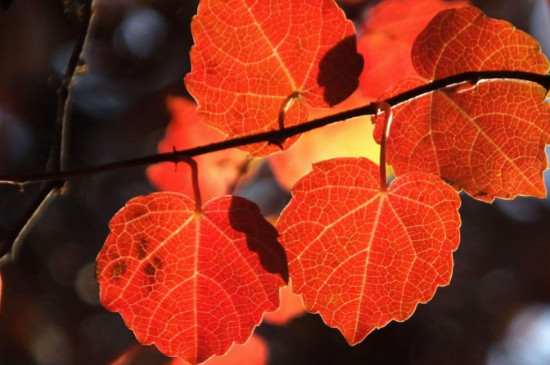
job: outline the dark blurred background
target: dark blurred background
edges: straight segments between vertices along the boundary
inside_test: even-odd
[[[550,200],[524,198],[487,205],[464,196],[461,212],[463,222],[461,245],[456,253],[454,275],[450,286],[439,288],[433,301],[419,306],[412,318],[403,323],[394,323],[369,335],[361,344],[351,348],[337,330],[328,328],[317,315],[302,315],[285,326],[263,325],[256,332],[269,342],[270,364],[463,364],[550,365]],[[3,285],[0,309],[0,365],[25,364],[55,365],[76,364],[107,364],[136,343],[133,335],[124,325],[119,315],[107,311],[99,304],[97,283],[93,279],[94,260],[108,233],[108,221],[129,198],[155,191],[140,168],[71,179],[66,193],[53,201],[25,238],[16,261],[0,267]],[[196,8],[198,0],[96,0],[97,17],[85,53],[87,72],[76,80],[73,99],[68,167],[88,166],[155,153],[169,119],[165,106],[166,95],[187,95],[181,78],[189,71],[188,54],[192,41],[188,26]],[[1,2],[0,15],[0,174],[43,172],[47,163],[55,123],[57,90],[78,33],[79,21],[67,0],[14,0]],[[506,20],[537,37],[547,55],[550,50],[550,16],[546,0],[474,0],[490,16]],[[2,248],[41,186],[27,186],[22,194],[13,186],[0,185],[0,244]],[[240,191],[255,198],[266,214],[283,204],[288,194],[274,188],[268,171]],[[135,352],[131,364],[164,364],[167,359],[150,346]],[[364,9],[377,1],[364,1],[354,5],[343,5],[350,18],[360,22]]]

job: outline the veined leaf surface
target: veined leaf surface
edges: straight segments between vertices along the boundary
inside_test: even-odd
[[[357,53],[354,27],[333,0],[289,0],[267,1],[243,0],[202,0],[192,24],[192,31],[195,44],[191,51],[192,70],[185,78],[186,87],[199,103],[198,113],[203,121],[221,130],[230,138],[277,129],[281,127],[280,117],[284,114],[284,127],[299,124],[308,120],[306,105],[317,107],[329,107],[342,101],[356,89],[363,64],[362,57]],[[276,144],[260,143],[242,147],[254,155],[266,155],[280,150]],[[297,138],[293,138],[282,145],[287,147]]]
[[[295,292],[302,295],[306,309],[313,313],[319,313],[327,324],[339,329],[351,345],[362,341],[373,329],[385,326],[391,320],[403,321],[412,314],[418,303],[424,303],[431,299],[437,287],[449,283],[453,265],[452,253],[458,247],[460,219],[458,212],[460,201],[458,195],[450,186],[434,175],[423,173],[409,173],[395,179],[386,191],[380,191],[378,165],[364,158],[338,158],[314,164],[313,171],[301,178],[292,190],[293,198],[281,215],[277,225],[289,262],[289,271]]]
[[[279,288],[288,277],[284,251],[277,241],[277,233],[271,224],[264,220],[257,206],[244,198],[227,196],[214,199],[204,205],[201,213],[196,213],[193,200],[179,193],[155,193],[132,199],[115,215],[110,224],[111,232],[97,259],[97,278],[100,284],[100,300],[106,309],[120,312],[128,327],[133,330],[139,342],[146,344],[154,343],[165,355],[181,357],[194,364],[207,360],[211,355],[223,355],[234,342],[243,344],[249,337],[265,311],[274,311],[279,305]]]

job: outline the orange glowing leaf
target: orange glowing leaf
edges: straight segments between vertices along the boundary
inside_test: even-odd
[[[266,365],[268,362],[269,353],[267,344],[263,338],[253,334],[245,344],[236,344],[230,349],[228,353],[222,356],[215,356],[206,361],[203,365],[240,365],[244,364],[249,365]],[[165,365],[189,365],[189,362],[179,358],[174,358]]]
[[[289,190],[297,180],[311,170],[312,163],[336,157],[366,157],[372,159],[378,158],[380,146],[372,139],[373,127],[369,116],[362,116],[340,123],[336,123],[304,133],[292,147],[285,151],[269,156],[269,161],[275,177],[281,186]],[[351,109],[368,104],[372,99],[366,98],[361,92],[355,92],[345,101],[334,108],[314,111],[310,114],[312,119],[320,118],[324,116]]]
[[[201,122],[198,117],[196,110],[196,104],[184,98],[170,96],[167,100],[167,106],[172,116],[171,121],[167,128],[165,138],[158,144],[158,151],[162,153],[185,149],[216,142],[224,139],[223,134]],[[247,153],[234,149],[225,150],[198,156],[194,158],[198,165],[198,177],[201,194],[204,201],[229,193],[229,188],[234,184],[240,173],[241,168],[247,159]],[[166,162],[151,166],[147,170],[147,174],[152,183],[160,190],[180,192],[189,196],[193,196],[193,191],[190,165],[183,163],[176,165],[170,162]]]
[[[409,173],[395,179],[386,191],[380,191],[379,166],[367,159],[341,158],[321,162],[313,165],[313,171],[301,179],[292,190],[293,198],[276,223],[289,260],[289,269],[294,291],[302,296],[307,311],[320,314],[328,325],[338,327],[350,344],[355,344],[363,340],[373,329],[385,326],[391,320],[403,321],[413,313],[418,303],[425,303],[432,298],[437,287],[449,283],[453,265],[452,254],[459,244],[460,217],[457,211],[460,205],[458,194],[448,185],[434,175],[423,173]]]
[[[468,6],[469,1],[462,0],[454,1],[432,0],[386,0],[369,9],[358,38],[358,51],[364,56],[365,66],[361,75],[359,87],[363,92],[372,97],[379,97],[391,84],[408,76],[412,76],[416,74],[412,64],[410,56],[412,45],[416,37],[439,11],[446,9]]]
[[[120,312],[127,326],[133,331],[141,344],[155,344],[165,355],[181,357],[194,364],[203,362],[211,356],[224,354],[234,342],[243,344],[249,337],[265,311],[275,310],[279,304],[279,288],[288,278],[285,253],[277,240],[277,231],[262,216],[257,205],[243,198],[227,196],[214,199],[204,205],[201,213],[195,212],[193,200],[181,194],[163,192],[134,198],[114,216],[110,223],[111,232],[98,256],[96,273],[100,286],[100,296],[103,306],[109,310]]]
[[[291,287],[290,282],[288,286],[281,288],[280,295],[280,307],[276,311],[267,313],[264,316],[263,320],[269,323],[279,325],[283,325],[289,322],[293,318],[300,315],[304,313],[304,308],[301,297],[293,293]]]
[[[230,138],[278,129],[282,126],[298,125],[308,119],[306,106],[327,107],[340,103],[355,90],[363,64],[362,57],[357,53],[354,26],[332,0],[290,0],[268,1],[242,0],[202,0],[191,26],[195,44],[191,51],[192,71],[185,77],[185,85],[200,105],[198,110],[201,120],[221,130]],[[278,146],[267,142],[242,147],[255,155],[266,155],[280,150]],[[294,138],[283,144],[287,148]]]
[[[550,106],[545,102],[546,90],[540,85],[528,82],[511,80],[483,80],[475,85],[464,87],[450,87],[414,99],[393,108],[393,118],[387,144],[388,160],[397,175],[413,171],[423,171],[439,175],[458,189],[463,189],[475,198],[491,202],[495,197],[512,198],[520,194],[543,197],[546,193],[542,175],[548,164],[544,149],[550,141]],[[508,70],[513,71],[526,71],[546,75],[549,65],[535,40],[506,22],[488,18],[478,9],[470,7],[443,11],[437,15],[415,41],[412,53],[414,67],[422,78],[409,79],[393,86],[383,98],[433,80],[468,71]],[[375,138],[380,141],[382,126],[380,122],[375,129]]]

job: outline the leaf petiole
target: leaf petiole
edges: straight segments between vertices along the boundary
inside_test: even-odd
[[[375,104],[377,110],[375,116],[376,119],[381,111],[384,113],[384,121],[382,135],[380,145],[380,156],[379,160],[380,174],[380,192],[387,192],[386,159],[386,142],[393,115],[390,104],[384,101],[380,101]]]
[[[192,187],[193,187],[195,206],[195,212],[199,214],[202,213],[202,200],[200,190],[198,175],[198,165],[196,161],[191,157],[185,157],[181,160],[186,163],[190,166],[191,170]]]

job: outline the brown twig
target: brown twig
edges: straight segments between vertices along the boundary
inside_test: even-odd
[[[378,102],[374,102],[367,105],[282,129],[259,133],[236,138],[183,150],[157,154],[100,165],[58,172],[49,172],[30,174],[8,175],[0,175],[0,184],[13,184],[21,186],[32,183],[92,175],[110,171],[148,165],[163,162],[182,162],[189,158],[205,154],[255,143],[286,139],[299,134],[337,122],[364,115],[374,115],[378,110]],[[480,71],[459,74],[436,80],[394,96],[383,101],[393,107],[425,94],[462,83],[476,83],[480,81],[500,79],[517,80],[536,83],[548,90],[550,86],[550,75],[543,75],[534,73],[515,71]]]
[[[84,0],[81,5],[78,14],[81,21],[81,29],[57,92],[58,96],[58,103],[55,129],[47,167],[51,174],[62,174],[65,166],[66,154],[68,143],[68,130],[70,107],[70,95],[83,50],[89,35],[91,25],[92,11],[91,4],[93,0]],[[8,236],[0,250],[0,265],[13,260],[17,257],[18,247],[23,238],[46,207],[62,188],[65,183],[65,178],[60,178],[44,180],[45,182],[21,219]],[[16,184],[22,188],[21,184]]]

